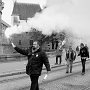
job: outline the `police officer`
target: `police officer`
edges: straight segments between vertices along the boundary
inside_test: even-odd
[[[34,41],[36,42],[33,42],[33,46],[30,51],[30,49],[25,50],[21,49],[20,48],[16,46],[12,43],[12,45],[16,51],[20,53],[21,54],[26,55],[28,58],[28,62],[26,68],[26,75],[27,73],[30,77],[31,81],[31,85],[30,90],[39,90],[38,80],[40,75],[41,75],[41,71],[42,71],[43,64],[45,64],[47,71],[47,73],[51,70],[50,67],[49,61],[45,52],[43,52],[40,48],[38,41]]]
[[[79,56],[81,56],[82,68],[82,75],[86,74],[85,73],[85,63],[87,58],[89,58],[89,53],[87,49],[82,42],[80,45],[80,51],[78,55]]]

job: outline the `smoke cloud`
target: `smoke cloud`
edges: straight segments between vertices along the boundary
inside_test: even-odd
[[[18,34],[24,32],[30,32],[31,28],[33,27],[41,31],[42,31],[43,34],[50,35],[53,31],[58,32],[59,32],[64,29],[67,30],[71,30],[77,37],[82,38],[79,40],[86,42],[84,43],[88,42],[87,39],[89,38],[90,32],[89,33],[90,26],[89,28],[90,20],[90,4],[89,6],[90,0],[47,0],[47,8],[42,11],[41,13],[37,13],[34,18],[29,18],[27,22],[26,24],[26,22],[22,23],[17,27],[15,26],[10,28],[6,30],[6,36],[8,32],[12,32],[7,35],[9,36],[13,34]]]

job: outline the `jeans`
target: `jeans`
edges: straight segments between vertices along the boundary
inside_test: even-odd
[[[86,59],[82,59],[81,57],[82,67],[82,73],[85,73],[85,65]]]

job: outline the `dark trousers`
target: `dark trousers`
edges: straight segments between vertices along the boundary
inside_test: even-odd
[[[81,59],[82,65],[82,73],[85,73],[85,65],[86,59]]]
[[[38,83],[39,75],[30,75],[31,83],[31,85],[30,90],[39,90],[39,84]]]
[[[60,65],[62,61],[62,56],[61,55],[57,55],[56,58],[56,64],[58,64],[58,58],[60,59],[60,63],[59,61]]]

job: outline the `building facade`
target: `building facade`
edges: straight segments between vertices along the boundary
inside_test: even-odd
[[[36,13],[40,13],[42,10],[39,4],[25,3],[20,3],[15,1],[14,4],[13,11],[12,12],[12,16],[11,14],[12,18],[12,23],[13,25],[17,25],[21,22],[29,20],[27,19],[29,18],[33,18],[34,17]]]
[[[4,7],[4,2],[3,4],[2,0],[0,0],[0,55],[5,55],[10,53],[10,55],[13,49],[11,49],[12,47],[8,40],[5,36],[5,32],[6,28],[10,27],[10,25],[6,23],[6,22],[2,20],[2,11]]]
[[[8,54],[9,53],[9,49],[11,46],[8,39],[6,38],[5,33],[6,28],[10,27],[10,25],[5,22],[6,21],[1,20],[1,27],[0,40],[0,56],[1,54],[5,55],[3,54]]]
[[[27,23],[28,18],[33,18],[34,17],[36,13],[41,13],[44,8],[42,10],[39,4],[34,4],[26,3],[22,3],[14,2],[14,5],[12,13],[12,23],[13,25],[17,25],[18,26],[21,22],[26,21]],[[34,33],[26,32],[25,33],[17,35],[15,35],[13,41],[14,39],[14,43],[20,47],[24,48],[28,48],[28,46],[30,46],[34,40],[34,36],[32,39],[32,34]],[[52,50],[56,49],[56,43],[52,43],[52,41],[50,42],[45,42],[43,45],[43,49],[46,50],[51,50],[54,49]]]

